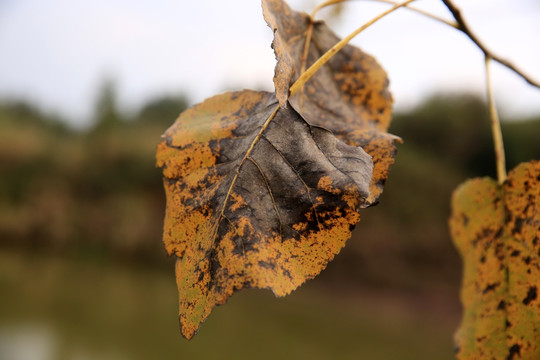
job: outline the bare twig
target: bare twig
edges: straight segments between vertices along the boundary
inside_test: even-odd
[[[307,29],[305,42],[304,47],[303,55],[301,61],[301,67],[300,74],[303,74],[305,72],[307,65],[307,60],[308,58],[310,45],[313,33],[314,27],[314,21],[313,17],[314,16],[310,17],[310,22]],[[303,109],[304,97],[301,97],[299,101],[300,101],[299,106]],[[302,93],[304,90],[303,86],[300,90]]]
[[[496,166],[498,183],[501,184],[506,180],[506,168],[505,153],[500,122],[496,108],[492,89],[490,69],[490,57],[486,55],[485,59],[486,81],[488,103],[490,115],[492,132],[494,143]]]
[[[404,8],[405,8],[423,15],[438,21],[446,24],[452,27],[457,28],[457,24],[435,15],[427,12],[421,9],[405,5]],[[313,11],[310,18],[314,19],[317,12],[322,9],[328,6],[338,4],[348,0],[329,0],[325,2],[318,5]],[[398,3],[397,1],[389,0],[370,0],[372,1],[384,3],[388,4],[397,5]]]
[[[540,83],[532,79],[525,74],[509,61],[500,57],[495,55],[485,47],[485,46],[470,29],[468,25],[465,21],[462,15],[460,10],[453,4],[451,0],[441,0],[452,14],[458,25],[457,29],[461,31],[471,39],[478,47],[484,54],[487,57],[501,64],[514,72],[521,77],[528,83],[533,86],[540,88]]]
[[[540,88],[540,83],[536,81],[524,73],[508,60],[494,54],[484,45],[472,31],[463,17],[460,10],[453,4],[452,0],[442,0],[442,1],[454,17],[455,22],[452,22],[445,19],[429,13],[423,10],[405,5],[403,7],[444,23],[461,31],[473,41],[484,54],[484,55],[501,64],[511,70],[519,76],[523,78],[526,82],[535,87]],[[348,0],[328,0],[315,8],[311,16],[313,19],[318,11],[325,7],[343,2]],[[387,3],[396,5],[397,3],[392,0],[370,0],[373,1]]]
[[[314,19],[316,15],[317,12],[323,8],[328,6],[341,3],[347,1],[345,0],[329,0],[316,6],[314,10],[312,11],[311,18]]]
[[[455,22],[449,21],[448,20],[418,8],[410,6],[405,6],[404,8],[420,14],[440,22],[444,23],[449,26],[456,28],[458,28],[458,26]],[[395,4],[398,2],[391,0],[370,0],[372,1],[390,4]]]
[[[313,32],[314,24],[313,18],[311,18],[311,20],[308,26],[308,28],[306,32],[306,37],[303,54],[301,61],[301,69],[300,73],[303,73],[306,69],[307,60],[309,53],[309,49]]]

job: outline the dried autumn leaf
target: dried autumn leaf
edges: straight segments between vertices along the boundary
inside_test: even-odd
[[[213,97],[183,113],[164,135],[157,152],[157,163],[163,170],[167,201],[167,208],[164,229],[164,240],[167,252],[177,256],[176,276],[179,293],[181,330],[185,337],[191,338],[215,305],[224,303],[236,291],[245,287],[270,289],[278,296],[286,295],[305,281],[317,275],[341,249],[359,218],[358,209],[366,205],[372,173],[372,158],[360,148],[347,145],[326,130],[309,124],[292,108],[280,109],[274,94],[246,90]]]
[[[540,162],[533,161],[522,164],[512,171],[503,185],[499,186],[494,180],[487,178],[470,180],[458,188],[453,196],[450,223],[451,234],[464,262],[464,275],[461,295],[464,311],[462,323],[456,335],[459,359],[540,359],[540,301],[537,296],[540,285]]]
[[[388,81],[386,73],[373,57],[353,46],[347,45],[336,54],[308,80],[301,91],[289,98],[289,88],[300,76],[303,68],[308,67],[340,40],[322,21],[312,22],[307,14],[295,12],[282,0],[262,0],[264,18],[274,32],[273,46],[277,61],[274,79],[276,95],[282,107],[287,106],[287,99],[293,107],[308,123],[326,128],[350,145],[360,146],[373,157],[374,165],[374,172],[370,190],[369,202],[374,202],[381,194],[395,155],[395,143],[399,138],[387,133],[392,113],[392,98],[388,89]],[[305,42],[310,41],[306,59],[304,56]],[[311,37],[309,29],[313,25]]]

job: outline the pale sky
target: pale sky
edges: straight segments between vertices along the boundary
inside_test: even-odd
[[[117,83],[121,104],[125,108],[136,109],[148,100],[161,95],[185,93],[193,104],[222,91],[249,88],[272,90],[272,79],[275,60],[270,45],[272,34],[263,19],[259,0],[46,0],[0,0],[0,98],[26,98],[34,101],[47,111],[55,111],[71,119],[76,127],[89,124],[98,88],[105,78],[112,78]],[[376,57],[388,72],[397,108],[406,108],[414,105],[431,92],[439,90],[485,92],[484,83],[483,57],[467,38],[458,31],[402,8],[360,35],[352,42]],[[455,0],[474,30],[491,50],[511,60],[533,78],[540,82],[540,0]],[[540,112],[540,90],[533,88],[509,71],[494,64],[494,80],[496,99],[503,113],[522,115]],[[385,9],[388,5],[366,1],[350,1],[344,7],[342,16],[329,23],[342,37]],[[418,0],[417,6],[449,18],[449,14],[439,0]],[[319,0],[290,0],[289,4],[295,9],[310,12]],[[324,10],[319,14],[323,18],[329,13]]]

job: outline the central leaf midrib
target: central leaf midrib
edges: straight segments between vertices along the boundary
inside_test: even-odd
[[[250,156],[255,146],[261,138],[263,133],[266,129],[270,123],[275,117],[277,113],[280,108],[279,103],[273,111],[270,116],[266,119],[258,133],[250,145],[239,165],[228,189],[220,211],[218,219],[216,223],[214,233],[212,239],[212,247],[214,246],[216,238],[218,234],[219,225],[224,217],[224,212],[228,202],[241,170],[244,164]]]

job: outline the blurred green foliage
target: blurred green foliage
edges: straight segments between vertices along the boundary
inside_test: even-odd
[[[177,303],[172,261],[167,259],[161,241],[165,202],[160,170],[155,168],[154,154],[160,136],[188,104],[184,96],[155,98],[129,116],[118,110],[114,85],[106,81],[96,104],[93,127],[84,131],[70,129],[60,117],[45,113],[28,102],[0,102],[0,293],[0,345],[7,340],[19,351],[36,345],[33,337],[52,336],[54,358],[74,358],[75,354],[96,358],[233,358],[310,358],[440,359],[452,357],[451,336],[459,321],[459,286],[462,264],[449,238],[447,226],[450,193],[469,176],[494,176],[495,168],[487,109],[482,100],[468,95],[436,95],[410,112],[397,114],[390,131],[404,138],[379,205],[362,211],[362,219],[345,248],[320,276],[280,302],[268,292],[243,292],[233,297],[226,309],[216,311],[193,342],[181,341],[176,317]],[[540,117],[503,122],[508,168],[540,156]],[[46,328],[24,328],[27,323]],[[142,270],[131,265],[146,265]],[[162,266],[167,271],[153,271]]]
[[[0,104],[0,246],[94,257],[112,256],[126,258],[134,257],[139,261],[152,261],[162,256],[161,229],[165,204],[160,172],[155,167],[154,154],[160,135],[186,107],[187,102],[183,96],[162,98],[150,102],[131,117],[123,116],[118,109],[113,84],[106,82],[96,106],[94,127],[83,132],[69,129],[62,120],[42,112],[28,103],[5,102]]]
[[[125,116],[117,107],[114,84],[106,82],[97,101],[93,127],[85,131],[73,131],[60,119],[24,102],[0,102],[0,246],[96,258],[131,259],[138,263],[162,264],[165,257],[161,242],[161,235],[165,204],[160,171],[155,168],[154,155],[159,136],[189,104],[183,96],[157,98],[144,105],[132,116]],[[399,145],[398,155],[380,204],[363,212],[363,218],[348,245],[320,278],[333,282],[339,281],[374,286],[401,286],[408,289],[422,288],[431,284],[446,284],[457,286],[460,275],[460,263],[449,239],[446,225],[450,195],[453,189],[467,177],[495,175],[491,136],[486,107],[482,100],[470,95],[437,95],[412,111],[396,115],[390,131],[404,138],[404,144]],[[509,169],[519,162],[540,157],[540,118],[518,121],[505,121],[503,127]]]
[[[417,147],[424,152],[428,152],[437,157],[439,161],[464,172],[467,177],[480,176],[487,176],[496,177],[493,147],[489,116],[486,106],[483,100],[473,95],[463,94],[439,94],[433,96],[409,113],[396,114],[390,131],[399,135],[405,140],[404,148],[410,145]],[[520,163],[540,157],[540,143],[539,139],[540,131],[540,116],[525,119],[502,119],[502,129],[506,153],[507,169],[510,170]]]

